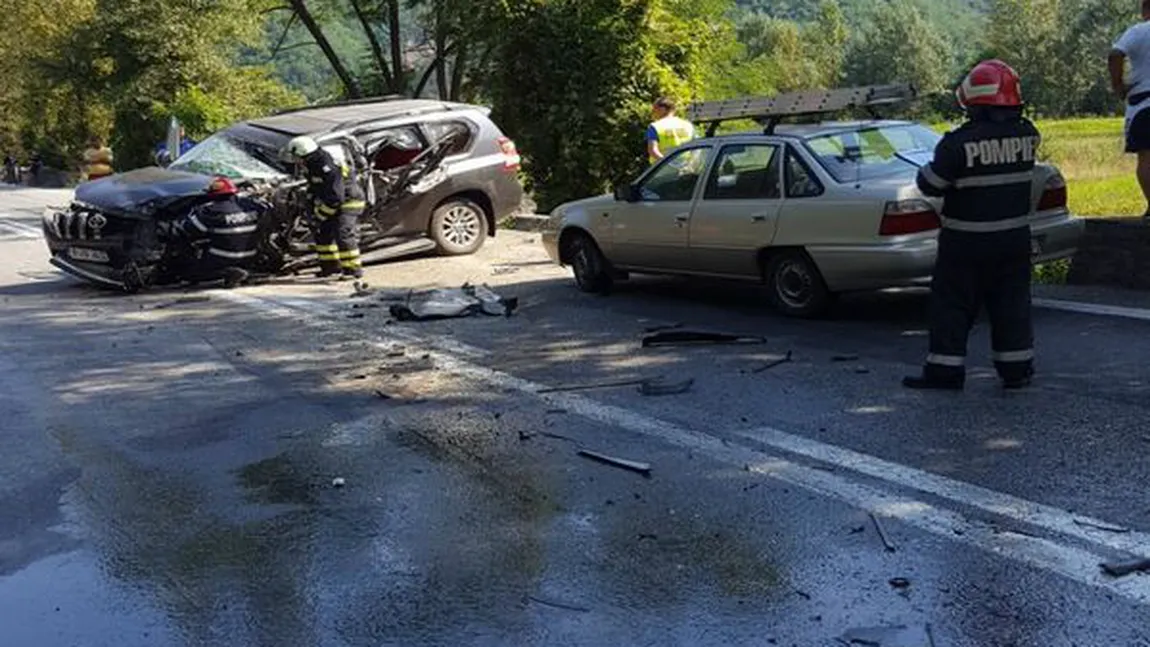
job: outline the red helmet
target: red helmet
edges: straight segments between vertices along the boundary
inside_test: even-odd
[[[978,63],[966,76],[956,91],[958,102],[962,107],[977,106],[1018,107],[1022,105],[1021,84],[1020,78],[1013,68],[1001,60],[993,59]]]

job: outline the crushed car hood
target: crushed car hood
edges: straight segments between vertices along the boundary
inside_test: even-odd
[[[148,167],[130,171],[79,185],[75,192],[75,200],[100,208],[117,212],[129,212],[153,201],[192,195],[205,191],[211,182],[211,177],[194,173],[176,171],[155,167]]]

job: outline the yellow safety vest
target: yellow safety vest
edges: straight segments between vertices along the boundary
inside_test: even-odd
[[[694,127],[689,121],[675,116],[669,116],[651,123],[658,137],[658,146],[661,153],[665,156],[669,150],[694,139]],[[659,160],[649,154],[649,160],[652,164]]]

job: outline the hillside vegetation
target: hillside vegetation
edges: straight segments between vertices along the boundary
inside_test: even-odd
[[[42,154],[49,165],[73,169],[92,134],[110,138],[120,169],[147,164],[172,115],[198,139],[233,121],[304,103],[393,94],[482,103],[493,107],[493,117],[523,150],[525,181],[542,208],[573,197],[600,192],[644,167],[642,134],[653,97],[667,94],[683,102],[804,89],[902,81],[915,83],[925,97],[910,116],[934,122],[956,117],[952,89],[971,64],[988,55],[1004,58],[1020,71],[1031,112],[1041,120],[1115,116],[1121,105],[1107,90],[1104,58],[1112,40],[1136,19],[1133,0],[491,0],[118,0],[47,0],[15,4],[0,21],[0,150]],[[1129,159],[1105,157],[1116,139],[1114,135],[1054,121],[1051,154],[1064,156],[1077,185],[1070,193],[1092,205],[1109,195],[1125,195]],[[1123,198],[1114,208],[1133,207]]]

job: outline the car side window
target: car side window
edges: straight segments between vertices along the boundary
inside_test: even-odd
[[[696,186],[705,168],[710,147],[697,147],[677,151],[663,160],[657,168],[643,180],[640,186],[640,193],[643,201],[689,201],[693,198]]]
[[[709,177],[704,196],[705,200],[775,199],[781,197],[778,161],[778,147],[770,144],[739,144],[725,146],[721,151]]]
[[[462,154],[470,149],[474,136],[472,128],[466,122],[455,120],[441,121],[429,122],[425,124],[430,140],[435,143],[446,137],[453,137],[445,156],[452,156]]]
[[[803,198],[819,196],[823,193],[823,187],[803,160],[796,154],[792,148],[788,147],[786,151],[786,157],[784,177],[787,198]]]

